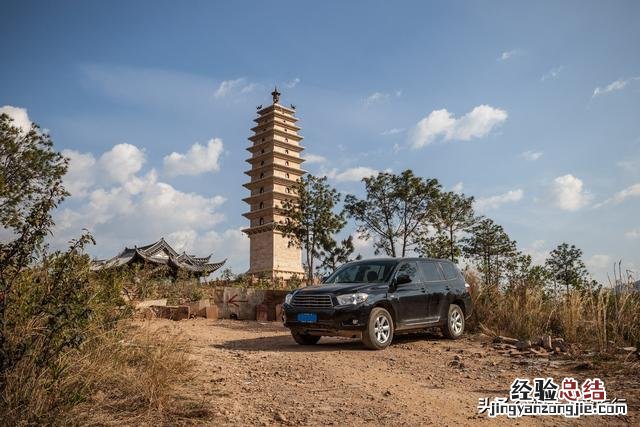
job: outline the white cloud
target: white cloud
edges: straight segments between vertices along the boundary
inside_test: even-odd
[[[507,119],[508,115],[506,111],[486,105],[481,105],[475,107],[472,111],[457,119],[445,109],[437,110],[432,111],[428,116],[419,121],[411,133],[410,137],[411,143],[413,148],[419,148],[432,143],[441,137],[444,141],[455,140],[461,140],[465,141],[475,138],[481,138],[489,134],[493,128],[497,127]]]
[[[389,94],[387,93],[375,92],[366,98],[365,98],[364,102],[366,106],[371,106],[371,105],[384,102],[389,99]]]
[[[99,160],[99,164],[102,170],[108,178],[115,182],[123,183],[129,180],[131,176],[140,171],[145,161],[144,151],[131,144],[124,143],[115,145],[111,150],[103,154]]]
[[[563,66],[559,66],[553,68],[546,73],[541,77],[541,81],[543,82],[547,80],[554,80],[558,78],[560,74],[563,70]]]
[[[304,159],[306,164],[320,163],[324,163],[327,159],[323,156],[309,153],[302,156]]]
[[[463,182],[459,182],[455,184],[451,189],[452,192],[458,194],[462,193],[464,187]]]
[[[636,197],[640,196],[640,183],[636,183],[616,193],[611,197],[595,205],[594,208],[599,208],[603,206],[613,202],[613,203],[617,204],[621,203],[627,199],[632,197]]]
[[[250,83],[244,78],[239,78],[234,80],[226,80],[221,82],[217,89],[214,93],[214,98],[222,98],[234,92],[245,93],[251,92],[257,88],[257,85],[254,83]]]
[[[62,155],[69,159],[69,167],[64,179],[64,187],[70,192],[72,196],[85,196],[87,189],[93,185],[95,180],[95,170],[96,158],[90,153],[83,153],[73,150],[63,150]]]
[[[514,57],[522,55],[524,53],[519,49],[513,49],[511,50],[502,52],[498,60],[505,61],[510,59]]]
[[[539,159],[539,158],[543,156],[543,152],[529,150],[524,152],[520,155],[526,160],[531,161],[535,161]]]
[[[54,215],[56,224],[53,243],[60,246],[78,235],[84,227],[93,233],[98,243],[96,250],[102,257],[113,256],[125,246],[139,245],[152,242],[163,236],[181,237],[191,236],[188,246],[203,250],[198,253],[216,250],[197,246],[196,242],[209,241],[203,238],[225,218],[218,210],[225,200],[222,196],[206,197],[196,193],[180,191],[169,184],[158,181],[157,173],[152,169],[144,174],[140,173],[144,158],[143,151],[134,146],[123,147],[115,146],[96,161],[92,154],[69,151],[65,152],[71,159],[71,175],[65,184],[76,191]],[[136,156],[143,155],[134,162],[126,163],[122,171],[114,175],[103,169],[105,165],[113,165],[127,153]]]
[[[625,238],[630,239],[640,239],[640,228],[636,228],[628,231],[624,234]]]
[[[292,80],[288,82],[285,83],[284,86],[289,89],[291,89],[298,85],[299,84],[301,80],[297,77]]]
[[[380,172],[372,168],[360,166],[352,168],[339,172],[335,169],[330,171],[325,175],[329,178],[334,180],[338,182],[361,181],[363,178],[372,176],[378,174]]]
[[[635,197],[640,197],[640,183],[636,183],[616,193],[613,197],[613,201],[616,203],[620,203],[628,198]]]
[[[602,254],[595,254],[586,260],[586,265],[590,268],[596,270],[602,270],[607,268],[611,264],[611,260],[610,256]]]
[[[392,128],[382,132],[381,135],[386,136],[398,134],[403,132],[405,130],[401,128]]]
[[[550,187],[550,196],[553,203],[562,210],[572,211],[576,211],[590,203],[592,199],[592,195],[585,189],[582,180],[570,174],[556,177]]]
[[[24,132],[28,132],[31,128],[32,123],[25,108],[16,107],[9,105],[4,106],[0,107],[0,114],[6,114],[13,119],[12,125],[20,129]]]
[[[104,184],[116,183],[133,187],[140,179],[135,177],[145,162],[145,152],[134,145],[124,143],[116,145],[97,159],[90,153],[83,153],[73,150],[63,150],[62,154],[70,160],[68,173],[64,177],[64,186],[74,197],[83,197],[87,195],[87,190],[100,180]]]
[[[596,87],[593,92],[592,97],[596,97],[597,96],[606,94],[624,89],[630,82],[640,79],[640,75],[639,77],[634,77],[627,79],[619,79],[603,87]]]
[[[524,193],[522,189],[516,189],[498,195],[476,199],[475,202],[476,208],[481,211],[484,211],[492,209],[496,209],[507,203],[511,203],[519,201],[523,198]]]
[[[165,170],[170,176],[187,175],[196,175],[207,172],[217,172],[220,168],[219,160],[223,150],[223,143],[221,139],[217,138],[210,139],[205,147],[197,143],[193,144],[185,154],[174,152],[164,157],[163,161]]]
[[[387,92],[375,92],[365,98],[364,103],[366,107],[371,106],[375,104],[379,104],[388,101],[392,96],[397,98],[402,96],[402,90],[396,90],[391,93]]]

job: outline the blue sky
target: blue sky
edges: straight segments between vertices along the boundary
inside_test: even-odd
[[[311,173],[326,174],[342,193],[361,193],[360,177],[381,170],[400,171],[407,168],[477,198],[479,211],[501,223],[522,249],[539,259],[563,240],[580,246],[595,277],[603,281],[617,259],[632,270],[640,271],[640,25],[639,2],[307,2],[6,2],[0,17],[0,34],[6,45],[0,70],[0,106],[25,120],[32,120],[50,130],[57,147],[72,158],[72,172],[66,181],[75,194],[55,213],[58,224],[53,244],[59,246],[88,226],[99,240],[93,255],[112,256],[126,244],[143,244],[165,235],[180,247],[229,259],[236,273],[247,268],[247,241],[239,231],[247,222],[242,216],[248,138],[257,105],[268,104],[274,83],[281,88],[283,102],[296,104]],[[367,244],[359,241],[359,251],[370,254]]]

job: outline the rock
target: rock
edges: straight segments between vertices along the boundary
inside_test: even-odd
[[[495,343],[502,343],[515,345],[518,341],[517,339],[508,337],[500,336],[496,336],[493,341]]]
[[[189,318],[190,312],[188,305],[183,305],[181,306],[152,306],[150,307],[155,313],[158,317],[177,321]]]
[[[548,354],[546,350],[537,350],[532,348],[528,350],[530,351],[529,352],[534,355],[540,357],[544,357],[548,356]]]
[[[517,349],[519,350],[523,350],[530,349],[532,345],[531,341],[529,340],[523,340],[521,341],[517,341],[516,345],[515,343]]]
[[[560,348],[561,351],[567,351],[567,345],[564,339],[562,338],[555,338],[554,340],[553,338],[552,344],[554,348]]]
[[[136,304],[136,309],[140,310],[154,306],[166,306],[167,304],[167,299],[159,299],[155,300],[147,300],[141,301]]]
[[[542,347],[546,349],[547,350],[553,350],[552,339],[550,335],[546,335],[542,337]]]
[[[453,359],[455,361],[460,361],[462,360],[461,356],[457,355],[455,355]]]
[[[287,418],[281,413],[279,412],[275,414],[274,418],[276,421],[283,422],[287,422]]]
[[[390,390],[386,390],[383,394],[383,396],[388,397],[392,395],[392,394]]]

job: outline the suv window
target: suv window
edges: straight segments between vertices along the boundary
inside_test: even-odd
[[[444,272],[445,278],[447,280],[455,279],[459,277],[461,275],[460,274],[457,268],[452,263],[446,262],[441,262],[440,264]]]
[[[406,262],[401,265],[397,270],[396,277],[400,275],[408,275],[412,283],[420,282],[420,278],[416,263],[414,262]]]
[[[422,271],[426,281],[430,282],[443,280],[442,274],[436,262],[422,261],[420,263]]]
[[[383,282],[387,281],[397,263],[393,261],[370,261],[344,265],[337,270],[330,276],[326,279],[324,283],[356,283],[379,282]]]

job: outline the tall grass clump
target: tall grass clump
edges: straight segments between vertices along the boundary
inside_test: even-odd
[[[467,273],[466,280],[472,287],[474,310],[470,326],[521,339],[534,339],[546,334],[563,338],[568,342],[577,344],[581,347],[605,351],[612,350],[619,346],[637,346],[640,342],[640,293],[632,290],[631,286],[620,286],[614,289],[601,286],[578,288],[561,291],[548,287],[523,283],[516,286],[499,287],[483,285],[474,273]]]
[[[51,213],[68,195],[62,179],[67,170],[68,160],[54,150],[49,136],[34,124],[27,130],[13,125],[13,120],[5,114],[0,115],[0,231],[2,235],[0,242],[0,425],[75,425],[81,422],[83,415],[78,409],[94,399],[96,390],[102,391],[106,404],[120,409],[119,402],[125,401],[128,411],[140,416],[150,409],[159,414],[171,389],[169,381],[185,373],[187,367],[183,359],[184,351],[168,341],[160,340],[154,343],[137,335],[124,327],[130,313],[122,297],[122,279],[115,276],[98,275],[91,271],[91,261],[84,248],[95,242],[88,232],[72,242],[66,250],[49,252],[44,240],[55,227]],[[98,424],[110,424],[106,417]]]

